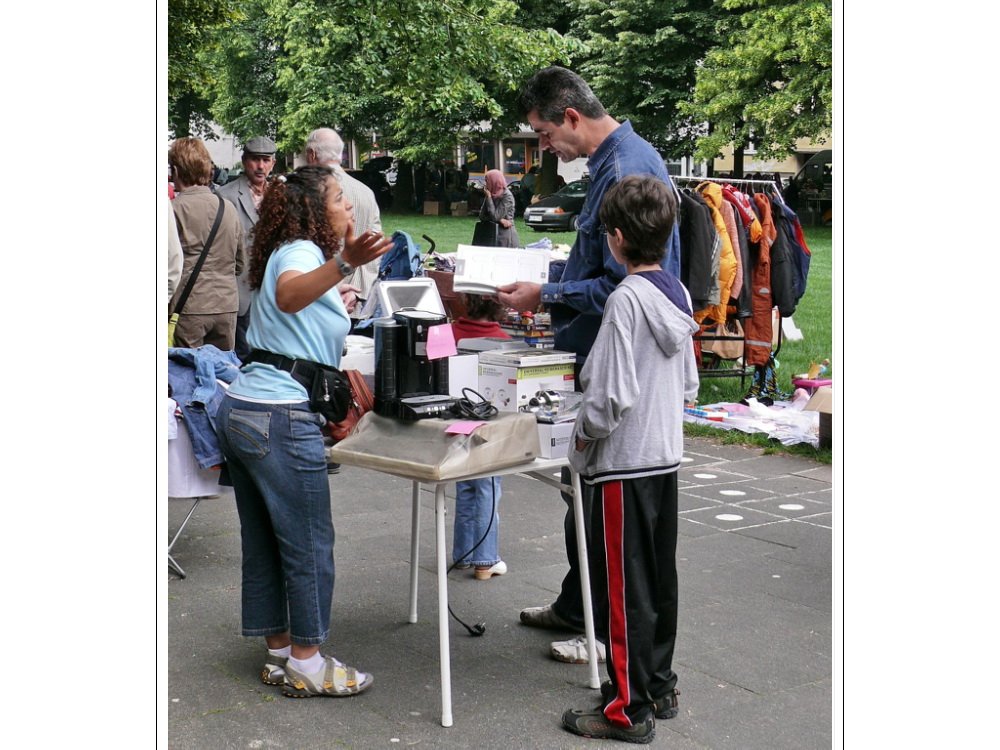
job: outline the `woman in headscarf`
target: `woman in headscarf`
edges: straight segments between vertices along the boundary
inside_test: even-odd
[[[485,178],[486,189],[487,193],[480,211],[480,220],[495,222],[498,226],[497,239],[497,246],[504,247],[519,247],[519,238],[514,224],[515,204],[514,196],[508,188],[502,173],[496,169],[486,171]]]

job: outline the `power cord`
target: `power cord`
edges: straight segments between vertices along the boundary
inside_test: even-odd
[[[447,576],[459,563],[459,561],[464,560],[480,547],[489,534],[493,524],[496,513],[496,497],[495,486],[491,481],[492,501],[492,508],[489,523],[485,532],[472,548],[457,558],[446,571]],[[486,631],[486,622],[482,621],[472,626],[463,621],[453,610],[449,602],[448,608],[450,615],[467,630],[470,636],[477,637],[484,635]],[[465,391],[470,389],[463,389],[463,396],[465,395]]]
[[[495,418],[499,413],[497,408],[480,394],[471,388],[466,387],[462,388],[462,397],[457,399],[451,410],[454,415],[462,418],[487,421]],[[472,400],[471,396],[475,396],[476,400]]]

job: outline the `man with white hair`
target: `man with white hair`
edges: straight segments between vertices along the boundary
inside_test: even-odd
[[[330,167],[336,171],[346,198],[353,205],[355,217],[354,235],[359,236],[367,231],[381,232],[382,228],[379,209],[374,192],[365,184],[347,174],[341,165],[344,142],[337,132],[330,128],[319,128],[310,133],[306,141],[305,157],[308,164]],[[340,287],[343,295],[347,285],[354,287],[359,298],[363,300],[367,299],[378,276],[380,259],[375,259],[367,264],[357,267],[354,273],[345,278]],[[362,305],[357,305],[350,313],[356,320]]]

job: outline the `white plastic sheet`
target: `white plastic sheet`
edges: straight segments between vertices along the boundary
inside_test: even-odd
[[[766,406],[751,398],[747,405],[727,403],[720,403],[700,406],[704,409],[722,409],[729,415],[721,422],[685,414],[685,421],[727,430],[738,430],[749,434],[763,433],[785,445],[805,443],[817,448],[819,444],[819,413],[814,411],[803,411],[804,401],[786,402],[775,402],[773,406]]]

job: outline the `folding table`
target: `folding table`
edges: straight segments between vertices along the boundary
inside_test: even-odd
[[[403,472],[375,469],[352,461],[350,454],[338,453],[337,460],[346,465],[354,464],[368,469],[412,480],[410,601],[409,622],[417,623],[418,569],[418,549],[420,522],[420,484],[434,488],[435,500],[439,643],[441,680],[442,726],[449,727],[453,725],[450,660],[450,640],[448,606],[447,545],[445,529],[445,486],[454,482],[487,477],[520,474],[557,488],[573,495],[577,541],[590,672],[589,686],[596,689],[600,687],[588,567],[580,480],[578,474],[571,470],[572,485],[568,487],[551,475],[553,470],[568,466],[568,458],[548,459],[539,458],[513,466],[455,477],[440,481],[428,481],[414,478]],[[386,456],[392,453],[392,441],[388,441],[383,445]]]

